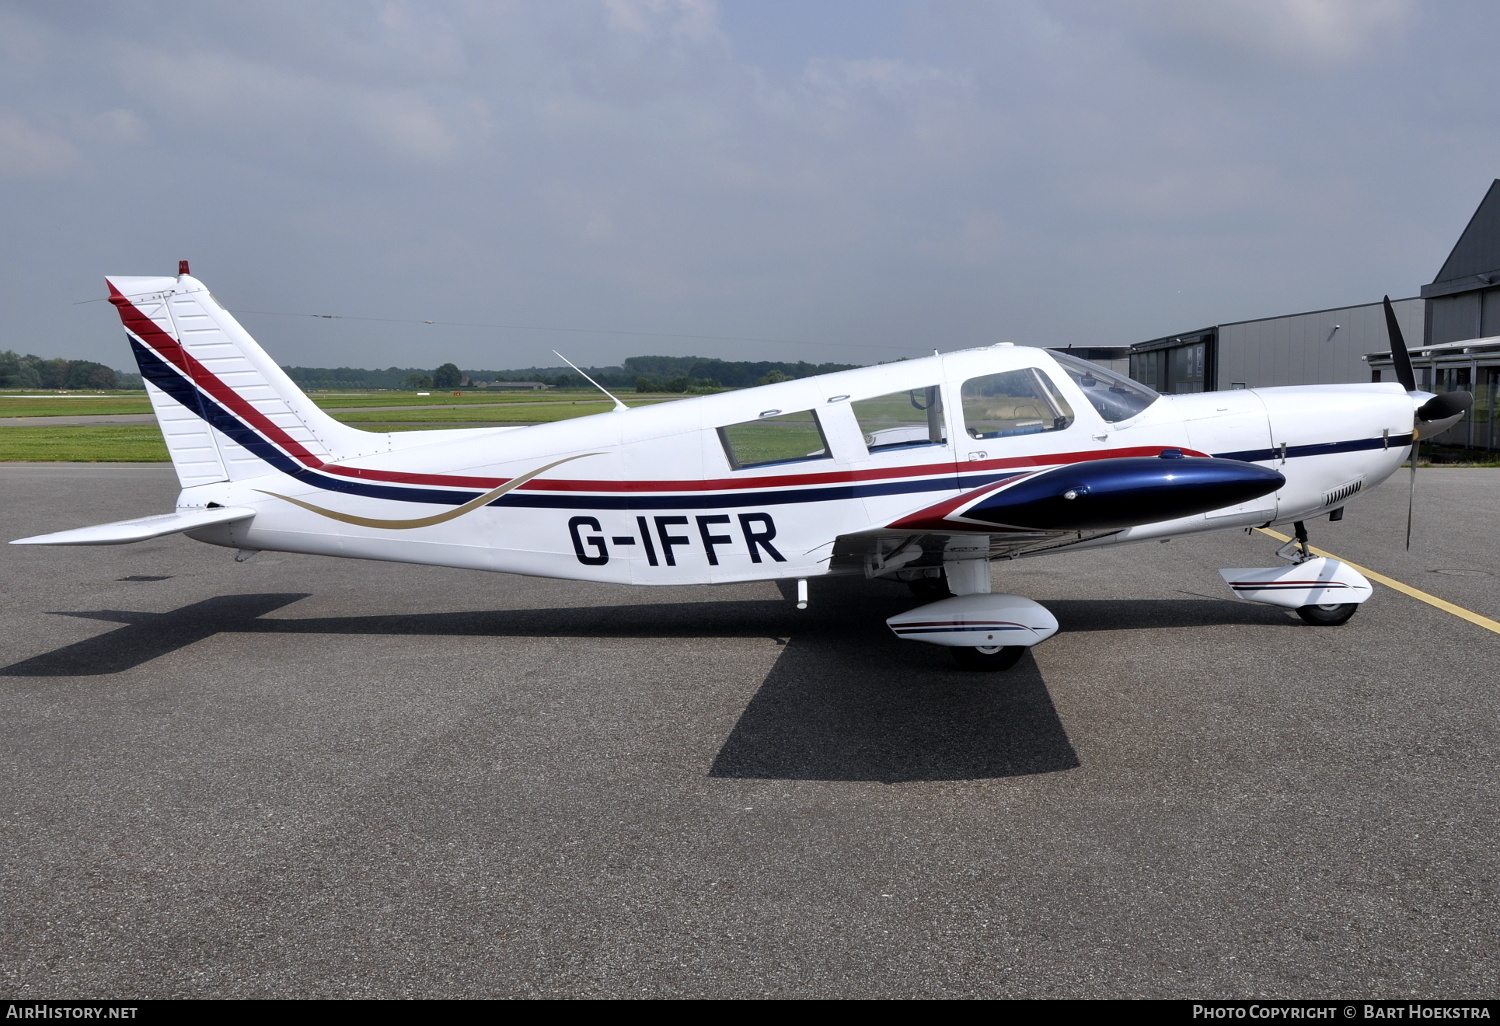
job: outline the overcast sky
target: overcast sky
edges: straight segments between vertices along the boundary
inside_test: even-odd
[[[1454,0],[1134,0],[1130,3],[879,0],[470,0],[466,2],[0,2],[0,347],[130,365],[121,329],[103,296],[103,274],[172,274],[180,257],[283,364],[511,367],[556,363],[549,349],[598,365],[645,353],[865,362],[1006,340],[1043,345],[1118,345],[1214,323],[1410,295],[1432,278],[1500,166],[1500,112],[1495,103],[1500,4]],[[312,320],[310,312],[390,320]],[[457,327],[422,320],[536,327]]]

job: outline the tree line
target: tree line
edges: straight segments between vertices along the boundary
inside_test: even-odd
[[[619,366],[584,367],[583,371],[608,389],[674,393],[701,392],[746,387],[843,370],[858,366],[853,364],[770,361],[731,361],[693,356],[635,356],[624,359]],[[588,388],[588,384],[573,368],[552,366],[502,370],[462,369],[450,361],[435,368],[390,367],[386,369],[285,367],[286,374],[302,389],[450,389],[480,387],[486,382],[535,382],[556,388]],[[41,357],[0,351],[0,388],[77,389],[142,389],[140,374],[120,372],[93,361]]]
[[[97,362],[59,358],[45,359],[33,354],[21,355],[8,350],[0,352],[0,388],[69,389],[109,389],[142,387],[139,374],[123,374]]]
[[[606,388],[655,392],[709,391],[721,388],[739,388],[849,369],[855,364],[761,361],[730,361],[692,356],[638,356],[626,358],[620,366],[584,366],[583,371]],[[381,369],[286,367],[286,372],[301,387],[309,389],[351,388],[404,389],[479,387],[485,382],[536,382],[556,388],[589,388],[580,374],[565,366],[535,367],[501,370],[463,369],[450,362],[435,368],[396,368]]]

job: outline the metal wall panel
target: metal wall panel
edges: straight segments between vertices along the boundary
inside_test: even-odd
[[[1483,337],[1480,320],[1480,293],[1476,291],[1428,299],[1431,309],[1431,334],[1427,341],[1429,345],[1433,345],[1479,337]]]
[[[1241,382],[1247,387],[1370,381],[1370,370],[1362,359],[1365,353],[1388,350],[1389,346],[1382,304],[1377,303],[1221,325],[1219,326],[1217,389],[1228,389]],[[1423,299],[1413,298],[1392,302],[1407,345],[1414,347],[1423,345],[1424,325]]]
[[[1485,289],[1481,294],[1482,300],[1481,329],[1478,337],[1487,337],[1500,335],[1500,288]]]

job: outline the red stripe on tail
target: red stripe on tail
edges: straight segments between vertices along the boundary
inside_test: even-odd
[[[180,344],[137,308],[111,283],[107,283],[111,294],[109,300],[118,310],[126,328],[181,371],[197,386],[304,465],[314,469],[322,468],[324,463],[239,395],[186,351]]]

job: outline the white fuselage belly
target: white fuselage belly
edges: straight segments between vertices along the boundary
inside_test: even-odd
[[[1166,397],[1129,422],[1107,424],[1063,375],[1055,375],[1076,416],[1067,429],[978,442],[966,435],[957,401],[947,403],[947,443],[869,453],[849,401],[939,383],[954,394],[964,380],[999,369],[1052,364],[1043,351],[1018,348],[975,350],[489,435],[475,434],[348,461],[355,466],[337,472],[282,473],[185,489],[178,508],[218,505],[255,508],[254,520],[193,532],[200,540],[237,547],[411,562],[550,577],[636,584],[694,584],[818,576],[828,572],[834,538],[883,525],[1023,469],[1116,456],[1155,454],[1165,447],[1259,463],[1286,476],[1281,491],[1238,507],[1122,531],[1084,544],[1112,543],[1304,519],[1330,510],[1388,477],[1406,458],[1413,421],[1412,402],[1396,385],[1361,385],[1263,389]],[[768,408],[817,411],[827,445],[827,457],[734,471],[716,429],[760,416]],[[554,462],[553,468],[477,508],[442,522],[409,527],[399,522],[429,519]]]

